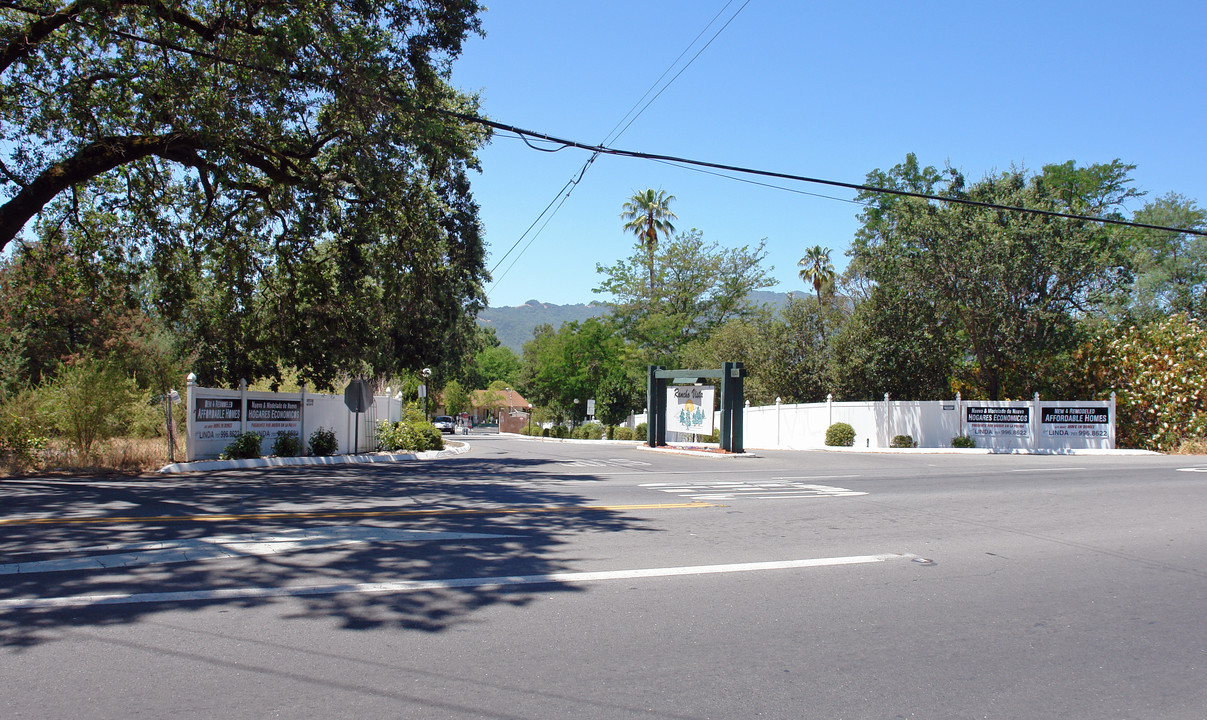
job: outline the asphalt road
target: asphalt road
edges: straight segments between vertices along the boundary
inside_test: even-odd
[[[316,718],[1094,718],[1207,718],[1207,458],[766,452],[755,458],[686,457],[617,446],[474,435],[468,454],[438,461],[248,470],[126,480],[87,478],[0,478],[0,715],[6,718],[265,717]]]

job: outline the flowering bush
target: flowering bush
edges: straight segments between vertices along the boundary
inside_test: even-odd
[[[1077,352],[1074,358],[1098,398],[1107,399],[1112,389],[1117,393],[1117,445],[1163,451],[1175,450],[1183,441],[1207,436],[1207,336],[1196,322],[1184,315],[1174,315],[1140,328],[1132,326],[1102,330]]]
[[[444,448],[442,433],[430,423],[422,420],[404,420],[393,422],[384,421],[380,423],[377,433],[378,445],[380,449],[388,451],[403,450],[419,452],[430,450],[440,450]]]

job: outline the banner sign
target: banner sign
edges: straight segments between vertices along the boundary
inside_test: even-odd
[[[666,419],[666,429],[671,432],[690,433],[709,435],[714,430],[713,415],[715,388],[711,386],[669,386],[667,390]]]
[[[973,437],[1030,437],[1030,407],[999,407],[971,406],[965,408],[968,434]]]
[[[1049,437],[1109,438],[1109,407],[1075,407],[1043,406],[1041,412],[1042,434]]]
[[[279,433],[301,438],[301,400],[273,400],[248,398],[247,403],[247,422],[248,431],[258,433],[265,438],[266,444],[270,444]]]
[[[190,426],[196,448],[199,456],[216,456],[231,442],[241,434],[242,409],[240,397],[195,397],[194,401],[193,416]]]

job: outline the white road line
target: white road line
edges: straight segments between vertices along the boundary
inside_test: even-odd
[[[739,498],[762,499],[851,497],[865,495],[869,493],[840,487],[788,481],[789,482],[735,482],[719,483],[715,482],[688,484],[651,483],[640,486],[659,491],[677,494],[695,500],[705,501],[730,500]],[[798,480],[814,478],[798,478]]]
[[[352,593],[399,593],[446,589],[495,589],[509,586],[552,583],[583,583],[600,581],[781,570],[873,563],[899,559],[913,559],[916,555],[905,553],[883,553],[885,554],[715,565],[653,568],[594,572],[568,572],[533,575],[422,581],[402,581],[375,583],[356,583],[295,587],[262,587],[150,593],[124,593],[38,598],[20,598],[0,600],[0,610],[154,603],[168,603],[256,598],[319,596]]]
[[[1058,468],[1037,468],[1019,469],[1009,470],[1008,472],[1014,473],[1035,472],[1050,472],[1057,469],[1060,471],[1077,470],[1086,470],[1089,468],[1081,467],[1062,467]]]

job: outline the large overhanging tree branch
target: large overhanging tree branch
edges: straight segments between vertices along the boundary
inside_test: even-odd
[[[409,364],[451,363],[483,300],[484,258],[477,216],[465,176],[487,131],[461,118],[476,116],[476,101],[449,86],[449,67],[467,34],[479,31],[478,0],[173,0],[80,0],[69,2],[0,0],[0,251],[15,239],[81,221],[75,198],[87,198],[92,216],[114,218],[114,235],[148,257],[158,279],[151,298],[159,312],[190,339],[206,381],[227,382],[275,373],[280,364],[292,364],[314,382],[328,381],[364,361],[383,374]]]
[[[320,185],[338,176],[339,171],[316,161],[321,151],[337,141],[352,151],[394,163],[392,171],[470,162],[481,132],[442,117],[441,121],[400,110],[399,99],[456,110],[473,109],[445,83],[441,67],[458,53],[463,36],[477,29],[477,4],[471,0],[260,2],[80,1],[68,4],[0,2],[0,142],[4,143],[0,184],[0,249],[7,245],[59,192],[153,155],[205,172],[224,167],[214,178],[239,178],[237,186],[246,186],[248,178],[236,168],[256,171],[264,184]],[[193,154],[174,154],[188,135],[208,141],[191,143]],[[172,146],[161,153],[156,143]]]

